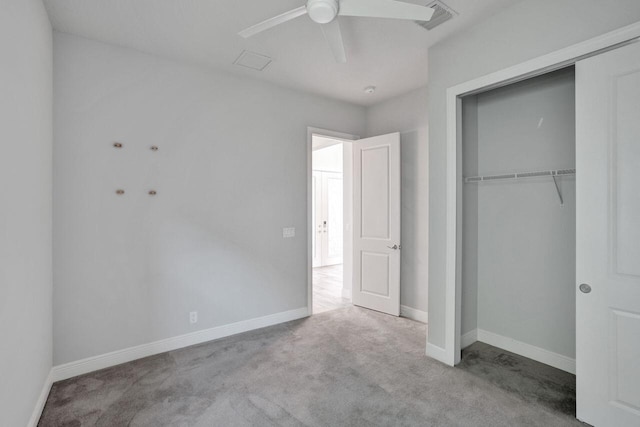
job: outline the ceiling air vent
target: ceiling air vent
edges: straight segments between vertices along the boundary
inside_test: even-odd
[[[271,58],[257,53],[245,50],[240,55],[234,62],[234,64],[259,71],[262,71],[272,62]]]
[[[435,12],[432,17],[431,21],[414,21],[419,25],[427,30],[431,30],[459,14],[441,1],[437,0],[426,5],[426,7],[430,7],[435,10]]]

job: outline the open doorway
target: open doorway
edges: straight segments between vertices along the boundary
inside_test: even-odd
[[[400,263],[401,259],[400,158],[400,133],[395,133],[362,139],[354,136],[308,127],[308,155],[307,159],[308,181],[307,219],[308,245],[308,306],[309,314],[335,309],[351,304],[396,316],[400,316]],[[340,188],[338,181],[342,179],[342,215],[340,219],[335,196],[324,196],[328,200],[334,199],[334,207],[327,206],[325,212],[336,212],[333,219],[324,214],[321,205],[323,180],[326,187]],[[327,171],[318,162],[318,158],[330,153],[319,151],[332,146],[342,147],[342,175],[335,175],[336,166]],[[320,302],[327,296],[320,293],[322,286],[314,286],[314,271],[317,285],[323,279],[331,279],[331,303],[324,307],[314,303],[314,299]],[[336,266],[334,271],[314,270],[314,258],[316,268],[325,268],[340,264],[335,252],[341,252],[342,262],[342,272]],[[334,231],[333,249],[331,241],[331,231],[341,219],[342,228]],[[343,245],[341,250],[336,251],[341,231]],[[319,152],[316,156],[316,166],[314,166],[314,152]],[[342,275],[342,287],[338,285]],[[339,154],[340,148],[333,148]]]
[[[312,315],[341,308],[351,305],[351,282],[344,277],[350,277],[350,238],[351,222],[350,218],[351,178],[350,143],[344,139],[314,132],[311,136],[312,153],[311,158],[311,216],[312,300]]]

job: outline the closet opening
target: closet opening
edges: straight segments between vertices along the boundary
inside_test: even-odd
[[[576,264],[575,93],[575,70],[573,66],[462,98],[459,147],[458,206],[457,232],[459,237],[457,266],[461,303],[460,332],[461,362],[458,367],[484,377],[527,399],[532,399],[575,416],[576,301],[575,296]]]

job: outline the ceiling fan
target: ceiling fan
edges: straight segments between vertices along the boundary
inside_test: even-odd
[[[239,35],[246,38],[306,14],[315,22],[319,24],[337,62],[346,63],[346,55],[339,24],[337,18],[339,16],[347,16],[402,19],[418,21],[430,21],[435,9],[393,0],[308,0],[305,5],[269,19],[241,31]]]

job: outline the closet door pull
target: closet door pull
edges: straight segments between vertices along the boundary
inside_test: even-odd
[[[590,285],[586,284],[581,284],[579,287],[580,291],[586,294],[590,293],[592,289]]]
[[[393,246],[386,246],[390,249],[397,250],[401,249],[401,245],[397,245],[397,244]]]

